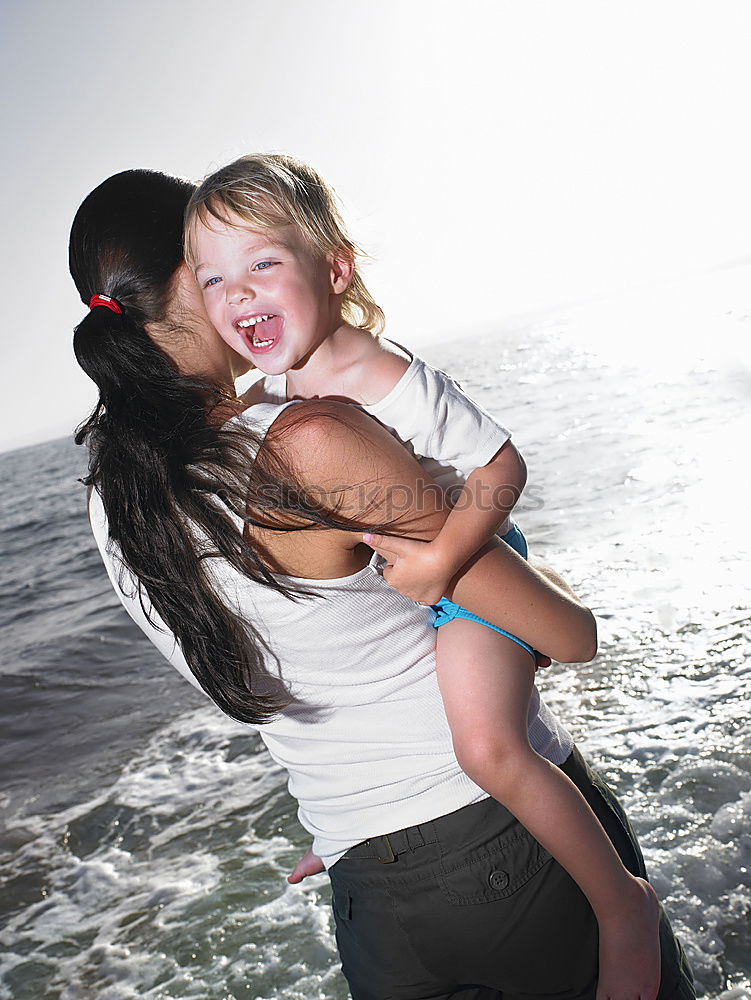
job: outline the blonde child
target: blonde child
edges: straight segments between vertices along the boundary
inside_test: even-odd
[[[535,654],[525,642],[442,598],[451,580],[498,530],[525,556],[524,539],[508,519],[527,478],[523,461],[505,430],[443,373],[379,335],[384,316],[367,291],[356,268],[356,247],[346,235],[330,189],[312,169],[287,156],[246,156],[205,180],[190,203],[186,223],[186,256],[198,282],[210,318],[226,343],[266,374],[243,399],[249,403],[325,397],[351,401],[379,419],[420,459],[425,469],[453,499],[453,507],[439,536],[431,543],[366,533],[362,538],[385,559],[384,577],[407,597],[436,607],[438,680],[459,763],[476,784],[507,807],[578,883],[593,908],[599,927],[599,1000],[655,1000],[660,980],[659,907],[652,887],[627,871],[582,794],[559,767],[543,757],[527,724],[530,699],[534,697]],[[289,879],[294,882],[323,867],[309,852]]]

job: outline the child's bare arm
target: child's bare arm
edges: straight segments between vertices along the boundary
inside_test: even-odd
[[[424,604],[434,604],[446,595],[449,582],[462,566],[490,540],[508,517],[526,483],[526,465],[515,447],[509,440],[488,464],[473,471],[455,499],[444,525],[434,540],[401,561],[398,571],[390,582],[404,595]]]
[[[507,519],[517,502],[526,484],[527,470],[521,455],[509,439],[487,465],[476,469],[469,475],[460,494],[455,498],[453,507],[440,533],[431,545],[439,554],[446,568],[446,578],[450,579],[468,559],[484,545]]]

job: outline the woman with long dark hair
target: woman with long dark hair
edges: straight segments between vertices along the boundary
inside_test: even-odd
[[[597,970],[596,922],[579,888],[503,806],[488,797],[460,770],[435,682],[433,614],[390,589],[361,533],[375,526],[418,543],[435,536],[447,514],[438,491],[427,489],[422,468],[377,422],[354,408],[326,400],[248,406],[234,394],[234,381],[247,367],[208,324],[194,279],[182,261],[182,215],[193,188],[184,181],[145,171],[129,171],[105,181],[82,203],[71,230],[70,269],[88,313],[75,331],[76,359],[99,387],[99,401],[75,439],[90,446],[90,519],[108,571],[126,608],[173,663],[231,717],[256,726],[273,757],[287,768],[300,815],[332,877],[338,944],[353,997],[595,997]],[[589,658],[594,642],[594,621],[585,607],[506,548],[490,544],[454,578],[447,596],[565,662]],[[532,745],[577,783],[632,873],[643,877],[642,855],[619,805],[578,755],[566,731],[535,695],[529,717]],[[685,960],[663,916],[661,998],[694,996]]]

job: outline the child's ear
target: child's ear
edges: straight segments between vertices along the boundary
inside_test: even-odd
[[[331,289],[334,294],[343,294],[347,289],[351,283],[355,268],[354,253],[347,247],[337,248],[336,256],[329,258]]]

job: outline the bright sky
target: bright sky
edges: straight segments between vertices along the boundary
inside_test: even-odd
[[[67,272],[67,233],[79,201],[106,176],[129,167],[151,167],[195,178],[248,151],[286,151],[310,161],[336,187],[355,236],[375,257],[365,276],[387,312],[391,337],[417,345],[499,327],[505,317],[751,256],[751,145],[748,141],[748,100],[751,93],[751,6],[744,0],[636,0],[620,4],[591,0],[335,0],[180,0],[133,0],[119,4],[108,0],[5,0],[0,11],[4,212],[2,329],[4,348],[0,449],[66,434],[94,402],[94,388],[74,364],[70,331],[84,313]]]

